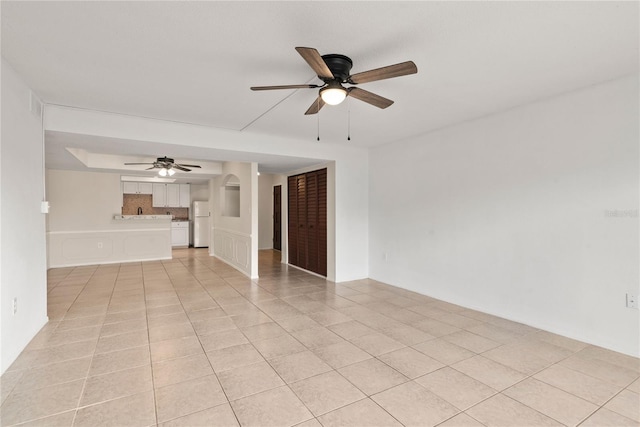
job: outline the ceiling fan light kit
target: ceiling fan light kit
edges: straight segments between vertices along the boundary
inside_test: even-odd
[[[340,83],[332,81],[319,91],[320,96],[325,103],[331,105],[337,105],[343,102],[347,95],[347,90],[340,85]]]
[[[304,47],[296,47],[296,50],[325,84],[321,86],[312,84],[294,85],[264,86],[250,87],[253,91],[288,89],[320,88],[317,98],[304,114],[316,114],[325,104],[338,105],[348,96],[352,97],[382,109],[386,108],[393,104],[393,101],[368,91],[353,86],[346,88],[342,84],[350,84],[354,85],[413,74],[417,73],[417,67],[412,61],[408,61],[351,75],[350,73],[353,63],[349,57],[337,54],[320,55],[316,49]]]
[[[164,177],[168,175],[168,176],[172,176],[176,173],[175,172],[172,168],[163,168],[158,171],[159,175]]]

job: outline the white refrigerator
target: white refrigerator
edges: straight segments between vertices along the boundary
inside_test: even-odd
[[[202,247],[209,247],[209,224],[210,218],[209,205],[209,201],[193,201],[193,245],[195,248]]]

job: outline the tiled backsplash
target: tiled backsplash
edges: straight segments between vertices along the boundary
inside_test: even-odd
[[[174,216],[174,219],[179,219],[188,220],[189,214],[189,208],[158,208],[152,206],[152,195],[136,194],[123,194],[123,200],[122,215],[138,215],[138,208],[141,206],[143,215],[164,215],[169,214]]]

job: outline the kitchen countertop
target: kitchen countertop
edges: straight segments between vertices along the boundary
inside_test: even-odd
[[[114,220],[172,220],[174,216],[170,215],[114,215]]]

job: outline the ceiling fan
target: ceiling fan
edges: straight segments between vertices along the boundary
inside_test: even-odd
[[[260,86],[250,87],[253,91],[266,90],[320,88],[319,94],[317,98],[305,113],[305,115],[316,114],[325,104],[336,105],[340,103],[348,96],[358,99],[382,109],[386,108],[393,104],[393,101],[368,91],[353,86],[346,88],[342,84],[350,84],[354,85],[417,73],[417,68],[414,62],[410,61],[371,70],[351,75],[350,73],[353,63],[349,57],[337,54],[320,55],[316,49],[305,47],[295,47],[296,51],[301,55],[324,83],[323,85],[310,84],[269,86]]]
[[[186,172],[190,172],[192,170],[188,168],[201,168],[201,166],[197,165],[181,164],[175,163],[174,159],[166,157],[158,157],[155,162],[147,163],[124,163],[124,165],[153,165],[145,170],[160,169],[159,173],[161,176],[172,175],[175,173],[174,169]]]

